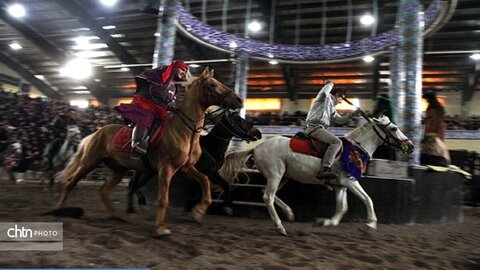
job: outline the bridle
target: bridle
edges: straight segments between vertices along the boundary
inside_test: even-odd
[[[208,85],[209,77],[205,79],[201,80],[200,79],[196,82],[198,86],[202,91],[201,102],[203,104],[207,104],[207,99],[213,96],[217,96],[221,98],[221,108],[225,104],[225,100],[229,95],[234,94],[234,91],[228,91],[225,93],[221,93],[214,87]],[[205,125],[197,127],[196,124],[197,122],[180,110],[173,110],[174,113],[177,114],[184,124],[194,133],[198,133],[205,129]],[[216,110],[215,112],[221,109]],[[218,117],[222,114],[219,115]]]
[[[234,91],[226,91],[225,93],[221,93],[218,91],[216,86],[211,86],[208,82],[212,79],[211,78],[207,78],[200,80],[201,79],[197,80],[197,82],[198,86],[203,90],[202,93],[202,103],[206,104],[206,100],[210,97],[216,96],[220,98],[221,102],[220,103],[220,107],[224,107],[224,105],[228,96],[234,94]]]
[[[400,140],[391,135],[391,133],[387,130],[389,125],[393,124],[390,120],[386,125],[381,125],[378,123],[369,122],[373,124],[372,127],[375,132],[385,144],[396,148],[402,150],[402,144],[407,142],[410,140],[408,139]],[[385,137],[382,137],[376,127],[378,127],[385,133]],[[392,143],[389,139],[393,139],[396,143]]]
[[[376,134],[383,142],[383,144],[385,144],[396,148],[402,150],[402,144],[409,141],[408,139],[400,140],[391,135],[391,134],[387,129],[389,125],[394,124],[390,121],[384,125],[380,125],[380,124],[371,120],[364,111],[357,107],[342,95],[341,97],[343,101],[344,101],[350,105],[354,106],[360,113],[361,116],[365,119],[371,124],[373,129]],[[377,128],[377,127],[381,129],[385,135],[385,137],[382,136]],[[391,139],[398,143],[393,143],[388,139],[392,138]]]
[[[235,117],[234,113],[224,110],[218,116],[212,117],[211,115],[215,113],[216,111],[206,115],[206,118],[212,121],[215,125],[219,125],[230,133],[235,137],[245,141],[250,142],[250,138],[252,131],[255,127],[253,126],[247,130],[241,125],[240,125],[231,118]],[[213,129],[210,133],[217,138],[227,141],[227,139],[223,138],[217,134],[216,135]],[[227,121],[228,125],[224,124],[222,121],[217,119],[223,117]],[[220,107],[217,111],[222,109]]]

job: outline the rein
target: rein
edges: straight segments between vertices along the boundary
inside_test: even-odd
[[[384,132],[386,136],[384,137],[381,135],[377,128],[377,124],[372,121],[367,115],[364,111],[357,107],[351,102],[343,96],[341,96],[342,100],[354,107],[359,111],[361,116],[370,123],[372,124],[372,127],[374,131],[377,135],[383,142],[383,143],[394,147],[398,149],[402,149],[401,145],[391,143],[388,139],[388,137],[389,137],[387,132]],[[385,127],[386,127],[392,123],[393,122],[389,122]]]
[[[248,132],[252,129],[246,130],[244,128],[233,123],[232,122],[229,118],[228,112],[224,110],[224,111],[217,116],[215,117],[211,117],[210,115],[222,109],[220,108],[215,111],[206,115],[207,120],[208,119],[213,119],[215,124],[215,125],[219,125],[227,131],[234,137],[238,138],[240,139],[236,141],[241,141],[245,140],[245,141],[249,142],[251,141],[247,138],[248,136]],[[224,138],[219,135],[215,134],[213,130],[209,132],[210,135],[210,133],[217,138],[224,141],[231,141],[234,139],[228,139]],[[226,115],[226,121],[231,125],[228,125],[224,124],[221,120],[215,123],[215,120],[224,115]],[[238,130],[240,129],[241,131]]]
[[[197,82],[199,87],[204,90],[203,93],[204,94],[206,93],[207,96],[217,95],[218,96],[221,98],[221,108],[226,99],[229,95],[234,94],[234,92],[233,91],[229,91],[222,94],[217,91],[216,89],[212,89],[211,87],[207,85],[208,78],[202,82],[201,83],[199,79]],[[201,95],[204,96],[206,95]]]
[[[187,127],[187,128],[195,134],[196,133],[198,133],[205,129],[205,125],[198,127],[196,125],[197,122],[203,118],[201,118],[196,121],[191,118],[182,111],[180,110],[172,110],[175,114],[179,116],[179,117],[182,121]],[[189,124],[191,123],[192,125]]]

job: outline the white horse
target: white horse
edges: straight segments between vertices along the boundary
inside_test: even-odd
[[[54,155],[51,162],[52,165],[50,169],[43,174],[42,179],[42,184],[44,179],[49,179],[49,184],[51,187],[54,183],[55,174],[63,169],[66,165],[71,156],[75,153],[80,142],[82,138],[81,131],[77,125],[69,125],[67,128],[67,132],[66,137],[63,142],[59,149]],[[49,152],[49,149],[44,150]],[[48,146],[52,148],[52,145]]]
[[[18,170],[22,162],[24,156],[22,144],[19,142],[15,142],[11,144],[10,144],[4,152],[0,153],[0,167],[3,167],[11,181],[15,182],[15,177],[14,172]]]
[[[64,167],[71,156],[75,153],[80,142],[82,138],[80,130],[78,126],[74,125],[70,125],[67,129],[67,134],[65,139],[62,145],[59,150],[55,155],[52,160],[53,168],[59,171]]]
[[[367,225],[376,229],[377,219],[372,201],[356,179],[344,169],[343,163],[337,158],[332,167],[332,171],[339,173],[339,179],[325,183],[328,180],[320,180],[315,177],[321,168],[322,159],[304,154],[293,152],[289,146],[290,138],[279,136],[268,139],[253,149],[233,152],[227,155],[224,165],[219,173],[227,180],[235,179],[237,175],[245,165],[245,161],[253,154],[254,164],[267,180],[267,183],[263,198],[277,232],[286,236],[286,232],[274,207],[274,202],[280,207],[290,221],[294,221],[294,215],[290,207],[276,196],[283,177],[307,184],[326,184],[334,186],[336,202],[336,212],[330,219],[317,219],[316,223],[325,226],[337,226],[347,210],[347,189],[357,196],[367,207]],[[353,130],[344,136],[353,145],[358,147],[370,158],[377,147],[385,143],[396,147],[407,153],[413,153],[413,144],[403,133],[400,129],[391,122],[387,116],[382,116],[369,119],[364,125]]]

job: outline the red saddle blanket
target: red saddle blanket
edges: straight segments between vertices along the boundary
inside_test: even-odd
[[[326,150],[327,150],[328,144],[321,142],[309,138],[291,137],[289,145],[292,150],[292,151],[308,155],[314,156],[319,158],[323,158],[324,155]],[[336,157],[339,157],[342,152],[342,148],[336,153]]]
[[[132,150],[131,145],[132,128],[128,127],[129,126],[124,126],[116,133],[112,140],[112,147],[114,151],[129,152]],[[154,146],[158,144],[162,136],[163,132],[163,127],[160,127],[155,130],[153,137],[150,140],[150,144],[149,148]]]

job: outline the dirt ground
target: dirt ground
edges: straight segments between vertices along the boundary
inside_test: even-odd
[[[288,237],[277,235],[270,220],[264,219],[251,219],[213,215],[206,215],[202,224],[195,223],[191,217],[180,209],[169,208],[167,221],[174,234],[162,239],[154,238],[154,224],[155,206],[144,208],[136,215],[130,215],[127,223],[109,218],[97,194],[99,186],[79,183],[66,205],[82,207],[86,214],[80,219],[64,218],[39,215],[52,208],[59,195],[59,188],[49,190],[38,183],[12,183],[0,180],[0,222],[63,222],[64,228],[63,251],[0,251],[0,268],[16,268],[20,267],[37,268],[52,267],[83,268],[131,268],[170,269],[378,269],[480,269],[480,208],[465,208],[463,223],[439,225],[379,225],[376,231],[369,230],[361,223],[342,223],[337,227],[312,227],[312,223],[284,222]],[[126,203],[126,186],[118,186],[112,197],[120,212],[124,212]]]

